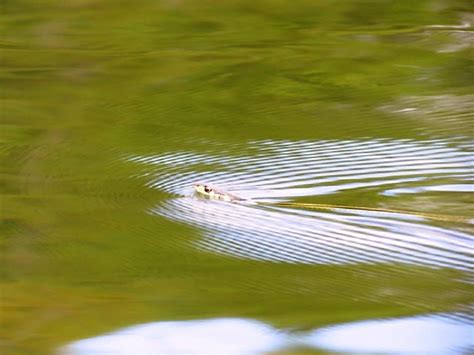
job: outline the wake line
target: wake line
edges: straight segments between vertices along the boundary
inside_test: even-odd
[[[361,206],[340,205],[332,204],[299,203],[297,202],[280,202],[276,203],[262,202],[258,202],[258,205],[286,207],[303,208],[321,210],[331,210],[335,209],[360,210],[377,212],[381,212],[401,214],[410,215],[435,220],[460,223],[474,224],[474,219],[464,216],[454,216],[428,213],[405,210],[390,209],[365,207]]]

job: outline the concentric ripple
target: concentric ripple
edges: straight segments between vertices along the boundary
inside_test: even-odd
[[[195,243],[199,248],[232,256],[279,262],[327,264],[356,263],[409,263],[434,267],[448,267],[465,270],[472,269],[474,241],[466,231],[433,224],[424,218],[410,214],[338,209],[322,212],[260,204],[254,202],[291,200],[292,198],[341,193],[348,190],[367,191],[392,198],[398,194],[432,192],[471,193],[473,161],[469,151],[439,139],[421,142],[408,140],[367,139],[346,141],[260,141],[231,146],[215,145],[208,142],[195,142],[195,151],[171,152],[148,156],[130,156],[128,160],[148,166],[145,175],[150,177],[149,186],[179,196],[165,201],[152,209],[151,213],[201,228],[205,236]],[[249,203],[236,204],[192,198],[191,186],[194,181],[203,181],[220,186],[248,199]]]

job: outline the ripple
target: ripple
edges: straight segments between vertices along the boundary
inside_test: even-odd
[[[396,216],[385,214],[358,216],[341,212],[324,213],[290,210],[286,208],[250,206],[212,201],[202,201],[189,198],[173,199],[155,208],[150,212],[178,221],[197,226],[205,230],[204,238],[195,244],[199,248],[229,255],[262,260],[323,264],[362,263],[387,262],[393,263],[399,262],[438,267],[449,267],[467,270],[472,267],[473,245],[470,236],[464,233],[405,220],[398,220]]]
[[[378,191],[379,195],[395,197],[400,194],[432,191],[437,193],[450,192],[472,192],[472,158],[469,152],[444,140],[416,141],[406,140],[367,139],[344,141],[258,141],[226,147],[224,153],[222,144],[215,146],[210,142],[196,145],[197,152],[168,152],[146,156],[130,156],[129,160],[153,168],[147,174],[149,186],[181,197],[165,200],[149,212],[204,230],[204,236],[194,244],[200,249],[236,257],[278,262],[324,264],[369,263],[408,263],[433,267],[447,267],[465,270],[471,270],[474,244],[471,234],[444,226],[434,225],[425,218],[410,213],[335,209],[324,212],[257,204],[261,202],[289,200],[293,198],[339,193],[355,190]],[[197,180],[215,184],[247,199],[248,203],[236,204],[192,198],[191,184]]]
[[[401,118],[411,119],[428,122],[430,124],[422,126],[424,131],[428,130],[441,135],[448,133],[458,132],[462,134],[470,134],[472,137],[473,129],[474,95],[447,95],[423,96],[406,96],[399,99],[395,102],[380,107],[381,110],[397,116]],[[472,139],[468,141],[472,148]]]
[[[395,196],[401,194],[412,194],[416,193],[429,191],[448,192],[474,192],[474,186],[471,184],[447,184],[443,185],[427,186],[422,186],[411,188],[401,188],[388,190],[383,193],[388,196]]]

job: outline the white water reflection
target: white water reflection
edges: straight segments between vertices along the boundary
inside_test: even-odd
[[[364,321],[340,325],[317,330],[306,336],[305,343],[314,347],[330,351],[348,353],[371,354],[460,354],[469,350],[474,350],[474,326],[454,321],[448,318],[415,317],[389,320]]]
[[[195,243],[198,248],[224,254],[240,257],[271,261],[323,264],[369,263],[382,262],[394,263],[399,262],[435,267],[449,267],[468,271],[472,266],[474,244],[468,234],[423,224],[418,217],[368,211],[335,211],[327,213],[266,206],[264,207],[188,198],[179,198],[165,202],[150,211],[153,213],[202,228],[205,232],[202,239]]]
[[[277,329],[264,323],[249,319],[227,318],[187,321],[159,322],[134,326],[105,335],[78,341],[66,346],[61,352],[67,355],[89,355],[94,354],[139,355],[163,354],[172,355],[176,354],[239,355],[262,354],[301,346],[314,349],[335,352],[373,354],[459,354],[474,349],[474,329],[473,324],[452,318],[450,314],[394,319],[365,321],[326,327],[307,332],[293,332]]]
[[[353,190],[369,192],[392,201],[400,194],[431,192],[441,193],[456,192],[471,193],[473,164],[472,156],[462,145],[440,140],[418,142],[410,140],[367,139],[344,141],[261,141],[225,146],[208,142],[195,143],[201,152],[170,152],[148,156],[132,156],[129,160],[150,168],[145,174],[150,180],[147,186],[181,196],[164,201],[148,212],[203,229],[203,238],[194,243],[198,248],[231,256],[269,261],[322,264],[365,263],[408,263],[434,267],[448,267],[463,270],[473,269],[474,241],[465,228],[452,229],[452,224],[441,225],[412,214],[351,210],[312,211],[254,204],[231,204],[190,198],[192,182],[199,181],[217,185],[253,202],[271,202],[327,194],[350,194]]]
[[[215,148],[212,142],[205,144],[205,152],[171,152],[148,156],[129,156],[128,160],[153,167],[153,172],[149,186],[180,195],[195,181],[203,181],[221,186],[235,189],[245,197],[253,198],[264,197],[277,197],[286,198],[333,193],[346,190],[423,181],[436,186],[439,179],[450,179],[461,183],[472,177],[473,162],[472,153],[463,149],[454,147],[450,142],[441,140],[422,141],[375,139],[371,140],[327,141],[259,141],[223,149],[219,144]]]
[[[149,323],[128,328],[102,336],[78,341],[69,345],[64,349],[64,353],[70,355],[112,354],[117,355],[172,355],[176,354],[241,355],[259,354],[277,350],[286,346],[287,338],[286,334],[280,332],[264,323],[252,320],[233,318],[222,318],[220,319]]]

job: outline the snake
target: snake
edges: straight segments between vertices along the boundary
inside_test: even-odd
[[[455,216],[435,214],[405,210],[401,210],[378,208],[329,204],[302,203],[294,202],[278,202],[274,203],[262,202],[251,202],[259,205],[301,208],[321,210],[332,210],[336,209],[351,210],[359,210],[390,213],[405,214],[436,220],[450,222],[474,224],[474,219],[462,216]],[[213,185],[198,182],[193,184],[194,191],[198,195],[212,200],[216,200],[228,202],[250,202],[250,200],[241,197],[226,191]]]
[[[216,187],[208,184],[200,183],[194,183],[193,187],[195,192],[199,195],[214,200],[219,200],[228,202],[245,201],[247,200],[238,196]]]

